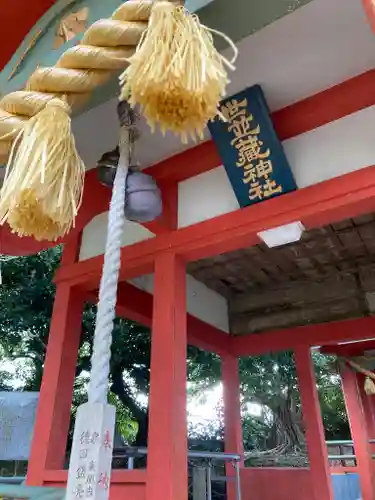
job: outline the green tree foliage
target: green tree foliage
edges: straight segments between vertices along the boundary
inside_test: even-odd
[[[61,249],[56,248],[25,258],[2,259],[2,273],[3,283],[0,287],[0,364],[5,361],[23,360],[22,369],[16,374],[22,390],[39,390],[43,371],[55,290],[52,279],[60,261]],[[275,448],[287,445],[292,450],[304,450],[304,435],[297,380],[292,353],[285,353],[242,359],[240,365],[245,446],[254,450]],[[117,406],[118,426],[124,438],[139,445],[146,445],[148,420],[147,398],[150,380],[150,333],[148,329],[124,319],[117,319],[114,327],[110,377],[110,401]],[[333,374],[331,360],[314,353],[317,370],[317,382],[328,439],[346,438],[348,431],[345,412],[338,377]],[[219,383],[221,366],[217,356],[189,346],[188,355],[188,391],[190,396],[204,395],[206,391]],[[84,310],[72,410],[73,417],[78,405],[85,401],[93,338],[96,308],[87,304]],[[220,404],[217,409],[217,423],[190,429],[192,438],[216,442],[222,438],[222,408]],[[10,377],[6,370],[0,369],[0,390],[12,390]],[[252,416],[248,409],[250,403],[258,403],[262,410],[262,416]]]

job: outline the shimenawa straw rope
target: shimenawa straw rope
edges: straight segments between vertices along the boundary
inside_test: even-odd
[[[31,235],[37,238],[55,240],[68,232],[73,225],[82,198],[84,166],[76,150],[71,131],[71,108],[83,102],[96,87],[106,82],[112,73],[129,65],[121,77],[123,88],[121,98],[129,99],[131,105],[140,104],[147,120],[153,128],[157,122],[163,130],[171,130],[186,140],[188,135],[201,135],[208,120],[215,117],[219,100],[223,97],[228,80],[225,66],[234,69],[232,64],[237,55],[237,49],[227,37],[199,24],[198,18],[185,10],[181,1],[169,2],[164,0],[153,3],[149,0],[129,0],[116,10],[110,19],[99,20],[86,31],[80,44],[67,50],[53,68],[38,68],[31,76],[24,91],[14,92],[0,100],[0,154],[7,155],[12,147],[0,200],[0,222],[7,221],[12,229],[20,235]],[[234,60],[230,63],[214,49],[211,32],[223,36],[234,49]],[[149,28],[146,21],[150,18]]]

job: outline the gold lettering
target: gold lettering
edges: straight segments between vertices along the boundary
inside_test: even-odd
[[[220,110],[223,115],[228,122],[232,122],[236,118],[239,116],[242,116],[246,114],[247,100],[246,97],[243,101],[239,102],[235,99],[230,100],[223,105]]]
[[[256,182],[257,182],[258,178],[257,172],[256,169],[253,164],[247,164],[249,165],[245,165],[244,169],[243,182],[245,184]]]
[[[230,145],[235,148],[237,152],[237,157],[236,166],[243,169],[243,183],[249,185],[249,200],[261,200],[283,192],[282,186],[272,179],[273,165],[270,158],[271,152],[269,148],[264,150],[264,143],[260,138],[261,128],[259,124],[252,124],[254,118],[252,114],[248,114],[246,110],[248,103],[246,98],[241,101],[235,99],[231,99],[222,106],[220,110],[222,114],[228,122],[228,131],[234,135]]]
[[[252,136],[256,136],[256,141],[258,138],[257,136],[260,132],[260,128],[258,125],[255,129],[251,129],[250,120],[252,122],[253,118],[251,115],[247,117],[243,115],[239,120],[235,120],[231,122],[231,123],[228,127],[228,131],[234,133],[234,138],[231,142],[231,145],[236,145],[236,142],[242,139],[246,139],[249,135]]]
[[[255,168],[256,168],[257,176],[259,177],[263,177],[268,180],[268,176],[273,173],[273,168],[272,161],[270,160],[264,161],[262,158],[258,163]]]
[[[250,186],[249,193],[249,198],[250,200],[254,200],[259,199],[259,200],[263,199],[263,189],[262,185],[258,182],[254,183],[253,182]]]
[[[269,197],[277,193],[281,194],[283,191],[283,189],[281,185],[277,185],[276,181],[275,180],[267,179],[264,184],[263,187],[264,197]]]

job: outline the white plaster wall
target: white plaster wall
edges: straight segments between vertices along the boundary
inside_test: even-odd
[[[221,166],[200,175],[179,183],[178,190],[178,226],[183,227],[227,213],[238,209],[239,205],[230,183],[226,174],[225,169]]]
[[[189,275],[187,275],[187,287],[186,291],[187,297],[187,311],[194,316],[211,325],[218,328],[223,331],[229,333],[228,304],[226,299]],[[143,290],[153,294],[154,288],[154,275],[148,275],[130,280],[131,283]]]
[[[298,187],[302,188],[375,164],[375,142],[374,138],[375,122],[375,106],[363,110],[301,135],[283,142],[284,149],[288,159]],[[179,195],[178,218],[179,227],[184,227],[236,210],[239,206],[223,167],[222,166],[179,184]]]
[[[283,146],[291,166],[297,185],[301,188],[345,174],[375,164],[375,143],[374,138],[375,116],[375,105],[309,132],[283,142]]]
[[[97,216],[87,225],[83,231],[79,260],[85,260],[99,255],[104,254],[107,229],[108,211]],[[126,221],[122,239],[122,246],[126,246],[154,237],[154,234],[142,226],[132,222]]]
[[[265,92],[269,107],[273,111],[284,107],[355,76],[375,66],[375,38],[367,21],[361,0],[314,0],[279,19],[244,39],[238,44],[239,56],[236,62],[236,69],[226,95],[231,95],[255,84],[260,84]],[[255,10],[257,2],[252,2]],[[230,56],[231,50],[225,53]],[[258,0],[264,3],[268,0]]]

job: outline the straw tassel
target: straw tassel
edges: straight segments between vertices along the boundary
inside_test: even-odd
[[[74,224],[76,215],[81,202],[84,176],[83,164],[77,153],[71,132],[70,107],[76,108],[86,102],[94,89],[108,81],[115,71],[122,70],[127,66],[127,58],[133,53],[146,27],[152,4],[151,0],[128,0],[116,9],[110,19],[99,20],[87,29],[79,45],[68,48],[53,67],[46,68],[38,67],[27,81],[25,90],[13,92],[0,99],[0,164],[8,162],[5,180],[1,191],[0,210],[0,224],[8,222],[12,230],[21,236],[32,236],[39,240],[45,239],[54,241],[66,234]]]
[[[163,132],[170,130],[181,137],[185,143],[189,135],[193,138],[202,137],[204,129],[208,121],[215,118],[219,102],[224,97],[228,80],[227,68],[234,70],[233,64],[238,52],[232,41],[224,35],[201,25],[197,16],[189,13],[184,8],[167,1],[160,1],[155,3],[152,9],[148,27],[142,37],[136,52],[129,60],[129,66],[119,78],[122,88],[121,99],[128,99],[133,106],[139,104],[145,117],[153,130],[158,123]],[[234,55],[230,62],[215,49],[213,41],[212,32],[223,37],[233,49]]]
[[[346,363],[352,368],[365,376],[364,389],[366,395],[375,395],[375,373],[365,368],[364,368],[359,364],[351,359],[341,358]]]
[[[82,198],[85,167],[76,150],[74,138],[71,131],[70,107],[61,99],[56,98],[49,101],[42,110],[28,121],[15,140],[12,152],[8,162],[0,204],[0,218],[2,223],[7,221],[12,230],[21,236],[33,236],[39,240],[44,239],[55,240],[70,230],[74,223]]]
[[[227,68],[232,69],[238,50],[226,36],[200,24],[198,18],[185,10],[180,0],[154,2],[150,0],[128,0],[112,14],[110,19],[100,20],[89,27],[78,46],[69,48],[53,68],[37,68],[28,81],[25,90],[11,93],[0,100],[0,163],[9,158],[0,201],[0,224],[8,222],[12,230],[21,236],[33,236],[37,239],[55,240],[65,235],[74,224],[76,214],[81,202],[83,183],[83,165],[77,153],[70,128],[70,106],[76,107],[86,101],[92,91],[107,81],[113,73],[130,65],[121,77],[122,99],[130,94],[131,105],[139,103],[150,125],[159,124],[163,131],[170,130],[181,136],[182,140],[202,135],[207,121],[215,117],[219,101],[224,95],[228,81]],[[212,32],[222,36],[234,49],[234,57],[230,63],[218,53],[213,45]]]

